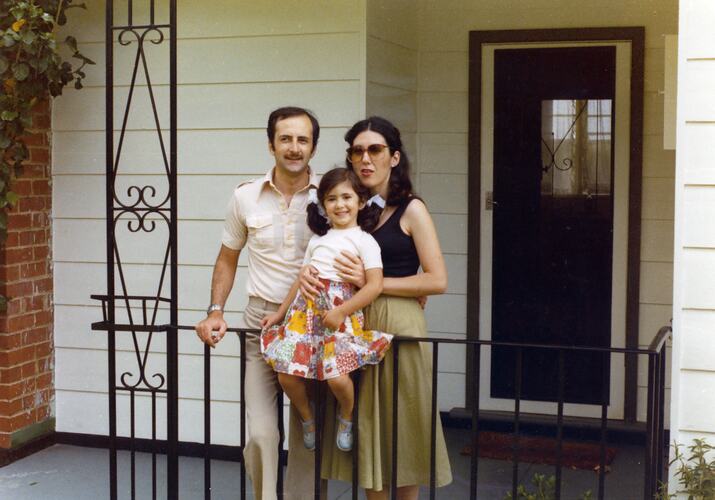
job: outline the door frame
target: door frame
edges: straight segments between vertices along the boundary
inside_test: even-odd
[[[631,42],[630,106],[630,133],[627,262],[626,291],[626,348],[638,348],[640,267],[643,119],[644,55],[644,37],[645,31],[643,27],[621,27],[617,28],[582,28],[480,31],[469,31],[469,47],[468,188],[468,247],[467,282],[467,338],[474,341],[480,338],[480,242],[482,202],[481,198],[482,80],[482,48],[487,44],[547,43],[552,42]],[[634,422],[637,414],[637,357],[626,353],[624,376],[624,420]],[[465,399],[468,409],[474,404],[476,374],[473,364],[473,357],[467,355],[466,390]]]

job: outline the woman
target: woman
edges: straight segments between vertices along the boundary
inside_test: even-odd
[[[365,310],[366,326],[400,336],[426,337],[426,323],[420,302],[424,296],[443,293],[447,285],[447,274],[434,225],[424,203],[413,194],[409,173],[409,161],[403,149],[399,129],[381,117],[371,117],[355,124],[344,136],[349,145],[347,163],[373,195],[379,194],[386,202],[373,235],[381,248],[384,271],[383,293]],[[419,485],[428,485],[430,480],[431,398],[431,349],[422,342],[402,342],[399,346],[398,425],[398,471],[397,476],[398,498],[417,498]],[[382,364],[368,367],[361,375],[358,401],[359,417],[358,484],[365,488],[368,499],[388,498],[391,481],[392,431],[393,349],[388,352]],[[339,452],[327,438],[323,456],[323,476],[352,481],[351,455]],[[441,426],[438,418],[436,432],[436,486],[443,486],[452,481],[449,462]],[[362,266],[357,259],[346,259],[335,265],[343,279],[362,286]],[[327,435],[333,435],[334,416],[328,410],[325,421]],[[308,292],[316,282],[304,272],[303,286]]]

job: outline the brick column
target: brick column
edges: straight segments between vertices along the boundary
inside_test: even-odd
[[[38,105],[33,115],[33,129],[27,139],[30,155],[21,177],[15,180],[13,189],[19,196],[19,201],[9,214],[7,240],[0,248],[0,293],[8,299],[6,311],[0,311],[0,466],[47,444],[54,431],[53,402],[54,398],[53,321],[53,283],[51,257],[51,182],[50,159],[50,105],[46,102]]]

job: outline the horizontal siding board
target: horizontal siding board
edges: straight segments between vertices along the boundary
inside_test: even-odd
[[[664,123],[664,95],[654,91],[650,92],[646,91],[643,95],[643,135],[653,135],[658,136],[662,139]]]
[[[462,254],[449,254],[444,256],[448,274],[448,287],[446,292],[452,294],[467,294],[467,256]]]
[[[440,374],[444,373],[455,374],[466,374],[466,346],[462,344],[452,344],[446,343],[440,345],[439,349],[438,364],[438,370]],[[448,338],[455,338],[459,336],[451,334]],[[430,336],[440,336],[438,335],[434,335],[430,334]]]
[[[638,356],[638,368],[637,387],[648,389],[648,384],[649,356],[644,354]],[[666,349],[666,363],[665,384],[666,388],[671,388],[672,366],[672,349],[668,346]],[[647,346],[643,347],[647,349]]]
[[[416,29],[418,10],[413,0],[368,0],[366,4],[367,18],[367,31],[368,35],[386,40],[392,43],[408,48],[417,49],[418,45],[418,35]]]
[[[422,184],[421,193],[426,203],[429,210],[434,213],[459,214],[467,214],[467,180],[466,175],[442,174],[431,174],[421,173]]]
[[[365,20],[364,1],[340,0],[326,2],[319,0],[272,0],[257,2],[249,0],[213,0],[209,9],[203,2],[184,1],[178,2],[178,35],[179,39],[190,38],[279,35],[299,35],[315,33],[360,31]],[[73,9],[70,26],[82,25],[84,29],[76,31],[79,41],[99,42],[104,40],[104,2],[92,2],[87,10]],[[148,17],[147,10],[148,2],[136,2],[134,8],[135,22],[146,21]],[[157,2],[156,22],[168,22],[168,3]],[[117,2],[115,9],[115,23],[126,22],[126,3]],[[276,15],[282,11],[286,15]]]
[[[91,350],[103,352],[106,360],[107,333],[103,331],[91,331],[91,323],[102,320],[102,314],[97,301],[97,305],[87,306],[78,306],[56,305],[55,310],[55,345],[57,349]],[[192,330],[179,330],[178,349],[180,354],[203,356],[203,345]],[[223,357],[236,358],[240,356],[240,346],[238,336],[229,332],[211,353],[212,357]],[[179,310],[179,325],[192,326],[205,317],[205,310]],[[134,340],[131,332],[117,332],[116,337],[116,347],[117,351],[134,352]],[[166,335],[163,331],[153,334],[150,352],[166,352]],[[226,311],[225,318],[230,328],[239,328],[245,326],[241,312]],[[148,332],[136,332],[138,345],[144,349],[147,342]],[[169,320],[167,310],[162,310],[156,324],[167,324]],[[125,322],[123,314],[118,314],[118,319]],[[138,319],[141,311],[135,311]]]
[[[715,185],[715,164],[712,160],[715,156],[715,143],[712,139],[715,135],[715,116],[713,116],[710,123],[689,123],[680,127],[679,132],[682,145],[678,150],[681,160],[678,167],[681,171],[682,181],[687,184],[706,184]]]
[[[264,128],[268,114],[278,106],[289,104],[305,107],[314,111],[324,125],[339,126],[349,126],[363,115],[360,105],[360,81],[315,82],[293,82],[235,83],[183,86],[178,86],[178,128],[186,129]],[[53,107],[53,129],[61,131],[93,130],[98,131],[104,130],[104,119],[105,93],[103,88],[87,88],[80,91],[68,89]],[[128,130],[156,130],[153,115],[149,112],[150,98],[146,88],[139,87],[135,90],[127,125]],[[169,86],[156,86],[153,91],[162,127],[167,127]],[[115,127],[119,130],[128,96],[128,88],[117,88],[115,92]],[[86,109],[95,109],[94,113],[88,114]]]
[[[104,220],[96,219],[64,219],[56,218],[53,223],[54,244],[53,257],[54,262],[71,262],[102,263],[106,262],[106,248],[101,244],[105,239],[106,224]],[[179,249],[179,265],[192,265],[213,266],[219,250],[224,221],[183,220],[178,222]],[[159,264],[163,262],[166,243],[165,223],[159,224],[153,232],[143,234],[134,238],[135,234],[128,231],[126,223],[116,225],[115,236],[120,249],[122,261],[127,264],[148,263]],[[247,259],[247,252],[242,252],[238,263],[245,266]],[[77,241],[93,242],[91,244],[76,245]]]
[[[546,0],[537,0],[526,3],[518,0],[489,0],[476,3],[454,0],[431,2],[423,0],[420,4],[418,31],[419,35],[419,46],[442,51],[468,51],[468,31],[473,30],[531,29],[601,27],[617,24],[621,26],[646,26],[645,47],[650,48],[664,48],[662,34],[676,33],[678,29],[678,17],[677,2],[650,2],[647,9],[640,0],[629,0],[625,2],[610,0],[596,4],[582,4],[576,16],[569,2],[550,2]]]
[[[401,132],[401,137],[403,145],[403,154],[408,156],[410,161],[411,173],[411,178],[413,182],[413,188],[418,191],[420,190],[419,179],[419,160],[417,142],[417,134],[414,132]]]
[[[648,92],[659,92],[664,91],[665,83],[665,49],[660,47],[647,47],[644,52],[644,90]]]
[[[342,80],[356,80],[361,78],[359,65],[354,64],[360,57],[360,33],[320,33],[289,37],[281,36],[186,39],[177,41],[177,71],[181,85],[195,84],[299,81]],[[146,43],[144,48],[152,84],[169,84],[168,43],[156,45]],[[137,47],[136,42],[126,46],[114,43],[114,86],[130,85]],[[105,44],[80,44],[81,52],[98,64],[86,71],[88,77],[82,82],[88,87],[105,85]],[[137,84],[146,86],[146,78],[141,66],[137,75]],[[256,61],[271,61],[271,64],[257,64]],[[304,57],[295,57],[300,53]]]
[[[254,129],[204,130],[183,130],[178,132],[178,174],[223,175],[237,175],[262,176],[274,163],[268,151],[268,139],[264,125]],[[78,174],[102,174],[106,173],[105,136],[104,131],[53,131],[53,175]],[[125,134],[120,173],[125,174],[163,174],[164,169],[158,146],[158,137],[155,131],[130,131]],[[318,146],[311,164],[318,172],[325,172],[336,164],[344,164],[346,145],[343,138],[347,128],[342,127],[334,128],[322,127]],[[115,132],[114,143],[117,148],[120,134]]]
[[[715,384],[715,365],[713,361],[715,357],[715,330],[713,326],[715,322],[715,310],[701,311],[688,310],[681,312],[680,321],[681,329],[680,336],[688,341],[682,343],[680,365],[682,369],[697,370],[710,373],[712,380],[711,385]]]
[[[444,92],[431,92],[418,94],[419,122],[419,129],[421,133],[466,133],[468,130],[467,115],[468,117],[467,92],[448,93]]]
[[[449,134],[439,133],[420,133],[420,172],[427,173],[468,174],[468,156],[467,135],[462,133]]]
[[[639,345],[648,345],[654,339],[661,327],[669,325],[673,316],[673,306],[669,304],[659,305],[661,304],[639,304]]]
[[[366,49],[369,56],[367,60],[367,81],[376,83],[395,88],[415,92],[417,88],[417,65],[418,55],[417,51],[393,44],[372,36],[367,36]]]
[[[444,253],[461,254],[466,254],[467,250],[467,216],[464,214],[433,214],[432,217],[436,227],[440,244]]]
[[[381,116],[391,121],[401,132],[408,133],[414,133],[417,129],[416,104],[416,94],[412,91],[393,87],[389,87],[379,83],[369,82],[367,86],[367,105],[366,114],[369,116],[376,115]]]
[[[89,298],[91,294],[106,293],[106,265],[98,263],[59,263],[55,264],[55,303],[61,305],[92,305],[96,302]],[[180,309],[205,310],[208,300],[211,277],[211,266],[180,266],[178,270],[179,304]],[[135,265],[127,264],[122,266],[129,295],[143,295],[156,296],[158,282],[161,269],[160,265]],[[225,308],[231,311],[242,311],[247,301],[245,294],[245,282],[248,270],[240,266],[237,271],[234,287],[235,293],[230,295]],[[120,279],[116,276],[116,289],[118,294],[122,289]],[[168,278],[164,284],[164,296],[168,296]]]
[[[691,60],[686,62],[682,69],[685,77],[680,79],[678,91],[679,95],[688,95],[688,99],[683,99],[678,108],[679,118],[686,121],[712,120],[715,115],[715,98],[713,98],[711,89],[715,83],[715,60]]]
[[[647,219],[670,220],[674,220],[674,200],[675,186],[674,179],[660,178],[644,178],[642,184],[642,218]]]
[[[438,295],[429,297],[425,312],[428,330],[446,333],[464,333],[466,330],[466,295]]]
[[[646,219],[641,222],[641,261],[669,262],[673,262],[674,223],[670,220],[650,220]]]
[[[254,179],[256,176],[230,175],[220,177],[205,175],[178,176],[178,219],[195,219],[220,221],[224,219],[226,207],[234,188],[241,183]],[[55,176],[53,190],[55,194],[55,216],[61,218],[103,218],[105,214],[105,180],[102,175],[91,176]],[[160,204],[166,196],[169,187],[164,176],[144,176],[128,175],[117,177],[116,183],[118,199],[122,204],[129,205],[137,201],[137,190],[127,191],[133,185],[141,189],[147,186],[155,186],[155,197],[150,197],[150,191],[146,192],[148,201],[154,204]],[[126,214],[121,218],[128,221],[133,216]]]
[[[713,419],[713,408],[715,408],[715,374],[708,372],[681,370],[680,375],[680,393],[678,405],[685,411],[680,411],[680,429],[688,431],[701,431],[715,433],[715,419]]]
[[[683,249],[681,255],[682,271],[681,269],[682,308],[715,309],[715,249]]]
[[[57,390],[81,392],[106,392],[107,376],[107,359],[105,351],[59,348],[56,353],[57,367]],[[236,402],[240,401],[240,393],[238,384],[215,383],[216,381],[233,380],[240,381],[240,359],[222,356],[212,356],[211,364],[212,384],[212,399],[221,401]],[[203,356],[179,355],[179,398],[203,399]],[[146,387],[145,382],[140,379],[141,373],[134,351],[119,351],[116,356],[117,370],[117,382],[121,385],[120,374],[128,374],[124,379],[128,385],[139,384],[139,387]],[[166,388],[154,374],[166,375],[166,355],[160,352],[151,352],[147,357],[144,373],[147,382],[155,386]],[[92,373],[92,377],[88,377],[87,373]]]
[[[465,376],[461,374],[453,374],[441,373],[438,379],[437,390],[438,411],[448,411],[453,408],[458,407],[462,408],[465,407]]]
[[[420,52],[420,82],[419,90],[427,92],[468,92],[468,76],[469,54],[465,51],[433,51],[429,48]]]
[[[715,55],[715,50],[713,49],[715,42],[715,35],[711,28],[712,19],[715,15],[714,5],[706,0],[699,0],[697,1],[682,3],[679,15],[683,26],[688,26],[686,32],[680,35],[679,46],[683,53],[688,57],[711,57]]]
[[[108,404],[108,397],[106,393],[98,393],[80,392],[57,390],[55,394],[56,422],[56,431],[102,435],[108,435],[109,431]],[[166,407],[162,400],[162,406]],[[166,435],[165,431],[161,434]]]
[[[57,406],[56,429],[59,432],[71,432],[104,435],[108,435],[107,395],[103,393],[81,392],[57,390]],[[216,401],[212,403],[212,444],[236,445],[240,444],[240,405],[235,403]],[[203,402],[195,400],[179,399],[179,412],[180,416],[179,439],[183,441],[196,442],[203,442]],[[137,438],[151,438],[151,401],[149,397],[139,394],[136,398],[135,433]],[[129,397],[120,393],[117,398],[117,436],[130,436]],[[157,397],[157,439],[166,439],[166,402],[164,397]]]
[[[675,150],[663,150],[663,138],[656,135],[645,135],[643,139],[643,177],[654,177],[675,178]]]
[[[638,422],[646,422],[647,416],[647,408],[648,394],[647,389],[643,387],[639,387],[637,390],[637,414],[636,418]],[[664,410],[664,425],[665,429],[671,429],[671,394],[672,392],[670,388],[666,388],[664,394],[664,399],[665,403]]]
[[[640,302],[648,304],[661,304],[663,305],[672,304],[673,294],[673,267],[671,263],[649,262],[641,262],[640,285]]]
[[[715,186],[686,186],[682,192],[682,218],[680,223],[682,227],[682,245],[689,247],[705,247],[715,249],[715,232],[713,229],[713,219],[715,216]]]

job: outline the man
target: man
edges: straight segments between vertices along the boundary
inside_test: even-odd
[[[319,135],[319,125],[316,118],[307,110],[295,107],[285,107],[273,111],[269,117],[267,130],[269,152],[275,159],[275,166],[262,178],[238,185],[230,200],[225,221],[221,248],[214,267],[211,289],[211,299],[206,318],[196,325],[196,332],[203,342],[213,347],[225,334],[227,326],[223,316],[223,309],[233,284],[240,252],[245,247],[249,249],[247,289],[249,300],[244,313],[245,325],[250,328],[260,328],[260,321],[267,313],[277,310],[298,274],[311,233],[305,222],[309,188],[317,186],[317,179],[308,164],[314,154]],[[246,345],[245,391],[249,440],[244,451],[245,463],[257,499],[274,499],[276,495],[279,440],[276,401],[279,387],[275,373],[261,357],[258,335],[248,335]],[[291,495],[301,498],[313,498],[313,455],[302,446],[302,432],[296,412],[291,411],[291,442],[286,483]]]

